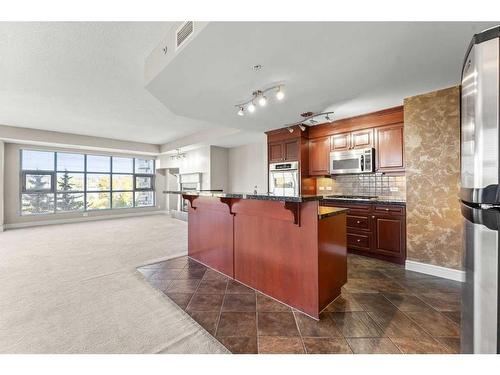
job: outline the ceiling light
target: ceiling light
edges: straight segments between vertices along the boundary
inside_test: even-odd
[[[279,88],[278,86],[278,91],[276,93],[276,99],[278,100],[282,100],[284,97],[284,93],[281,89],[281,85]]]
[[[242,116],[246,115],[245,111],[251,113],[255,112],[257,103],[261,107],[266,107],[269,101],[268,99],[270,94],[266,95],[266,93],[274,93],[275,97],[279,100],[283,99],[284,95],[282,88],[283,84],[271,86],[265,89],[260,90],[254,90],[251,95],[251,97],[244,101],[240,101],[238,104],[234,104],[237,109],[237,115]]]
[[[331,123],[334,121],[332,117],[334,113],[333,111],[319,113],[315,113],[308,111],[310,112],[306,112],[299,114],[303,119],[294,123],[284,125],[288,130],[290,127],[297,126],[303,131],[309,126],[313,126],[318,124],[322,124],[326,122]]]
[[[293,133],[294,129],[290,127],[288,127],[287,130],[291,133]]]

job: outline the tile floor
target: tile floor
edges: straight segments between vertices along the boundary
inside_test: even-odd
[[[391,353],[460,353],[460,283],[427,275],[404,270],[401,266],[355,255],[348,255],[348,282],[342,289],[342,295],[329,305],[322,314],[319,322],[301,313],[235,281],[187,257],[182,257],[137,268],[152,286],[160,290],[233,353]]]

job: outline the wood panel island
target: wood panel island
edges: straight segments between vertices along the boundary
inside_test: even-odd
[[[346,223],[346,208],[322,207],[318,202],[324,197],[319,195],[287,196],[275,196],[267,194],[257,194],[181,191],[164,191],[168,194],[180,194],[190,202],[188,217],[188,256],[195,260],[300,311],[318,320],[320,312],[332,301],[340,295],[342,286],[347,280]]]

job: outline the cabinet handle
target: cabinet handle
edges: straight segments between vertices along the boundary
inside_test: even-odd
[[[360,242],[362,241],[359,239],[357,239],[358,244]]]
[[[389,208],[385,208],[386,211],[389,211]]]
[[[361,222],[359,220],[355,223],[360,224]]]
[[[375,219],[375,216],[372,216],[372,219]]]

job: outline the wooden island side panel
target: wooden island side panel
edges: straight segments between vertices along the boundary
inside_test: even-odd
[[[198,197],[192,200],[189,210],[188,236],[188,255],[194,259],[234,279],[233,260],[233,216],[230,211],[228,204],[222,202],[218,199],[202,197]]]
[[[318,221],[318,274],[319,296],[319,311],[323,310],[332,301],[341,294],[341,288],[347,281],[347,246],[346,213],[326,218]]]
[[[318,202],[305,202],[300,204],[300,226],[295,224],[293,214],[285,208],[283,202],[242,200],[233,206],[234,218],[234,249],[235,279],[272,297],[305,312],[314,317],[318,317],[318,273],[317,228]]]

